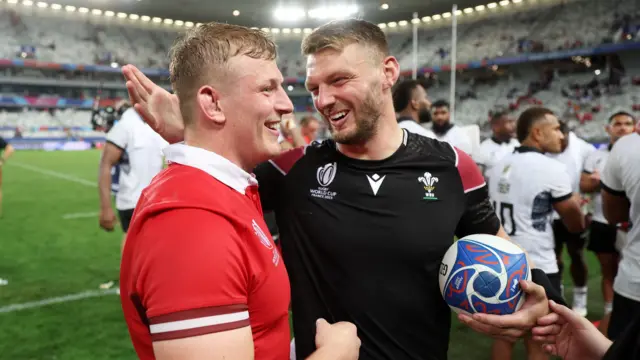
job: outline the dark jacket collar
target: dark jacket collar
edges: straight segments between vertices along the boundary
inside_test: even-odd
[[[527,146],[519,146],[514,149],[514,152],[518,153],[535,152],[540,153],[538,154],[543,154],[543,152],[535,148]]]

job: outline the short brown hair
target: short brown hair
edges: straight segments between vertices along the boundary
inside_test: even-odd
[[[331,49],[341,51],[348,45],[357,43],[372,47],[379,52],[382,57],[388,56],[389,52],[387,40],[385,34],[377,25],[363,20],[355,19],[347,19],[345,20],[336,20],[323,25],[316,29],[304,39],[301,46],[303,55],[307,56],[325,49]]]
[[[302,117],[302,119],[300,121],[300,126],[302,127],[306,126],[310,123],[315,121],[318,122],[318,119],[313,116],[309,115]]]
[[[185,122],[189,122],[192,115],[189,110],[191,101],[200,87],[211,82],[216,77],[224,76],[226,63],[234,56],[244,55],[255,59],[274,60],[277,56],[275,43],[262,31],[236,25],[211,22],[191,29],[176,41],[170,52],[170,80],[174,91],[180,100],[181,111]]]
[[[529,135],[534,124],[540,121],[546,120],[546,115],[555,115],[554,112],[549,109],[542,107],[533,107],[524,111],[519,117],[517,121],[516,130],[517,138],[519,142],[523,142]]]

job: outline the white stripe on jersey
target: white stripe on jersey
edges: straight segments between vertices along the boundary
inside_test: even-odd
[[[231,323],[249,319],[249,311],[243,311],[235,313],[217,315],[192,319],[174,321],[170,322],[155,324],[150,325],[150,333],[154,334],[191,329],[210,326]]]

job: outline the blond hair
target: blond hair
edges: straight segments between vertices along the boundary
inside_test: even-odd
[[[389,50],[387,40],[385,34],[377,25],[363,20],[355,19],[347,19],[345,20],[336,20],[323,25],[316,29],[303,40],[301,48],[303,55],[307,56],[326,49],[341,51],[347,46],[356,43],[370,47],[377,52],[380,57],[385,57],[389,55]]]
[[[227,63],[233,57],[242,55],[257,59],[272,60],[276,59],[276,45],[264,32],[235,25],[211,22],[189,30],[174,44],[170,52],[170,80],[174,91],[179,98],[182,115],[186,123],[192,122],[191,103],[194,99],[199,88],[222,78],[228,73]]]

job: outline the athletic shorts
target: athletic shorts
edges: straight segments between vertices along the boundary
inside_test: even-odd
[[[135,209],[129,209],[127,210],[118,210],[118,214],[120,222],[123,232],[127,232],[131,221],[134,210]]]
[[[587,249],[597,254],[602,253],[616,254],[617,252],[615,247],[617,235],[617,227],[595,221],[592,221],[590,225],[589,243],[588,244]]]
[[[563,247],[565,243],[570,243],[575,244],[579,247],[584,247],[586,240],[582,237],[583,233],[570,233],[562,221],[563,220],[558,219],[554,220],[552,226],[555,244],[556,253],[558,253]]]
[[[613,308],[609,324],[608,333],[609,339],[616,340],[620,335],[640,314],[640,302],[629,299],[615,292],[614,291]]]
[[[562,279],[559,272],[557,273],[546,274],[552,286],[557,292],[558,294],[562,294],[562,290],[561,287],[562,283]]]

